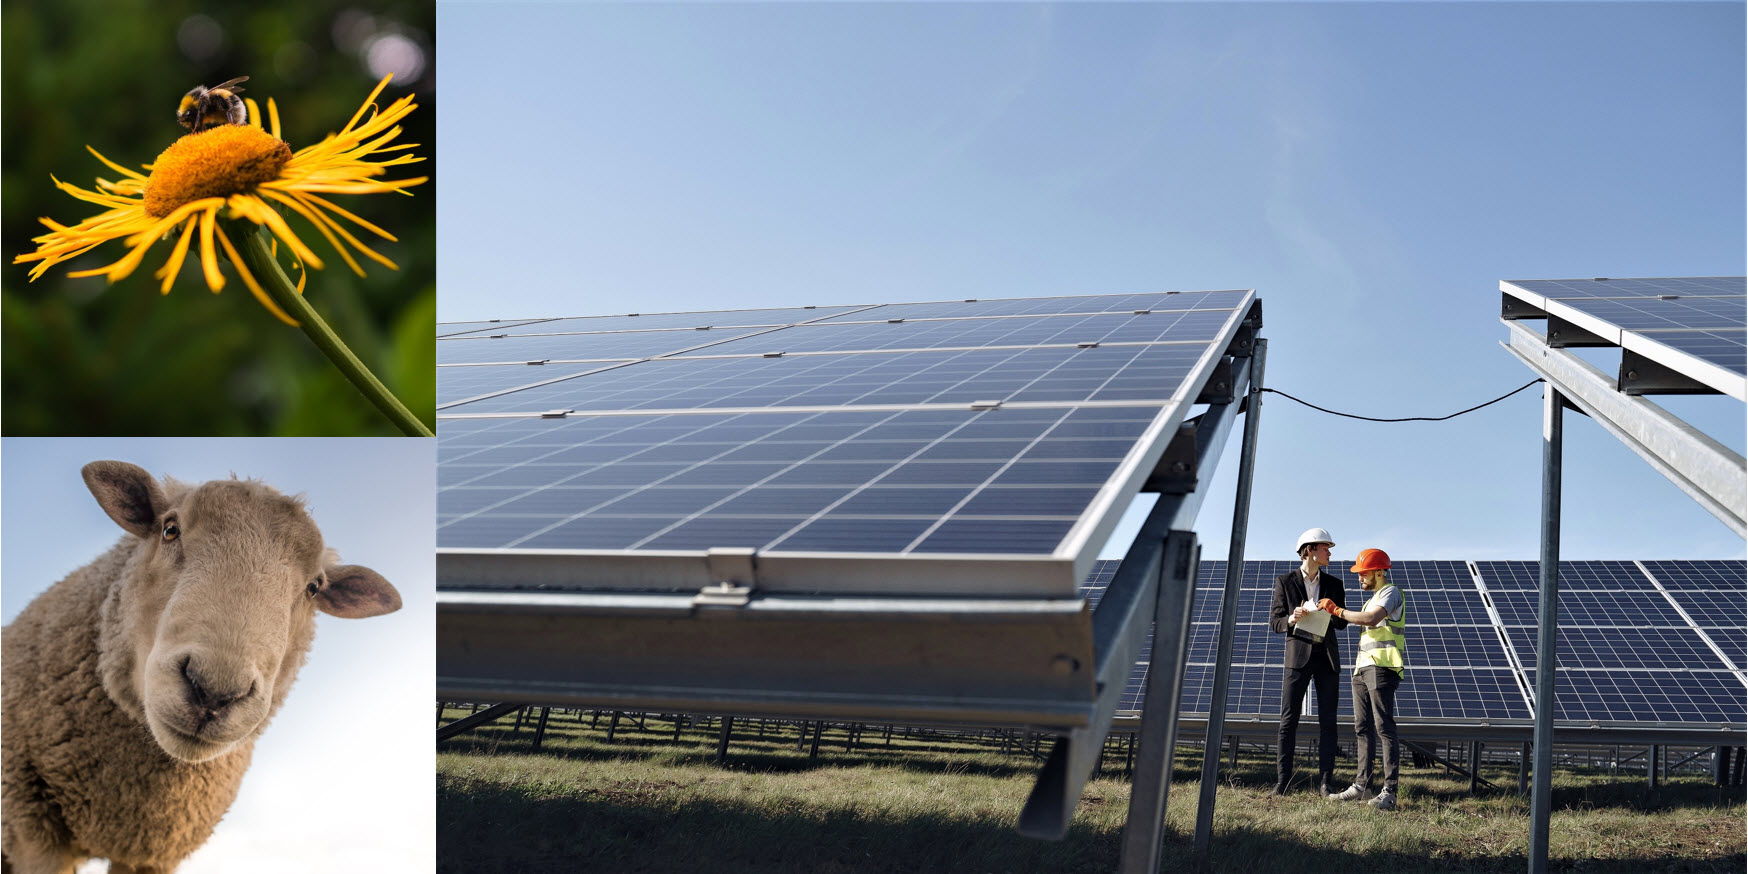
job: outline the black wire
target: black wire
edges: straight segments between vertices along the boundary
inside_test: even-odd
[[[1376,418],[1340,412],[1315,405],[1286,393],[1270,388],[1263,388],[1259,391],[1275,393],[1309,407],[1329,414],[1368,421],[1379,422],[1444,421],[1488,406],[1510,397],[1544,380],[1538,378],[1504,395],[1476,406],[1444,416],[1436,417]]]

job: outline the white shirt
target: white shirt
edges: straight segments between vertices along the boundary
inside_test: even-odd
[[[1317,604],[1319,600],[1321,574],[1320,570],[1312,576],[1306,579],[1305,583],[1308,595],[1308,600],[1313,604]]]

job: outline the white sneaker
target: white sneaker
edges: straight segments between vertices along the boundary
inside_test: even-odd
[[[1397,803],[1396,794],[1387,789],[1377,796],[1371,803],[1374,808],[1384,811],[1388,811],[1396,809]]]
[[[1357,784],[1353,784],[1341,793],[1332,793],[1325,796],[1329,801],[1364,801],[1371,797],[1368,791]]]

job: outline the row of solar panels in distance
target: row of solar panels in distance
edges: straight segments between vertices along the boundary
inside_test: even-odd
[[[442,323],[437,324],[438,337],[507,335],[650,330],[688,330],[706,327],[774,327],[813,321],[886,321],[894,319],[939,319],[1110,313],[1129,313],[1140,310],[1232,309],[1247,291],[1231,290],[998,299],[709,311]]]
[[[1748,621],[1748,576],[1742,561],[1663,561],[1643,563],[1668,593],[1667,599],[1633,562],[1562,562],[1557,716],[1558,720],[1662,723],[1742,723],[1747,721],[1741,638]],[[1391,574],[1408,595],[1409,674],[1398,695],[1398,714],[1405,719],[1527,719],[1532,716],[1509,651],[1526,670],[1521,683],[1533,689],[1537,621],[1536,562],[1476,562],[1501,622],[1495,624],[1464,562],[1397,562]],[[1228,714],[1271,718],[1279,714],[1284,640],[1266,627],[1275,577],[1295,568],[1294,562],[1246,562],[1242,575],[1228,695]],[[1204,562],[1200,572],[1183,701],[1185,713],[1206,714],[1209,708],[1225,562]],[[1140,709],[1151,648],[1134,668],[1121,709]],[[1084,589],[1095,601],[1118,563],[1101,562]],[[1366,597],[1349,574],[1325,570],[1342,579],[1350,608],[1357,609]],[[1344,670],[1350,671],[1358,629],[1341,632]],[[1352,716],[1351,694],[1339,697],[1341,718]],[[1669,605],[1670,597],[1684,606],[1692,624]],[[1732,658],[1726,663],[1707,643],[1718,643]]]

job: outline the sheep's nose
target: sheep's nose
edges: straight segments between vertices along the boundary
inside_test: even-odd
[[[209,718],[220,716],[230,706],[248,697],[255,691],[256,685],[252,677],[240,675],[229,678],[218,676],[219,672],[203,670],[191,658],[184,660],[181,672],[186,685],[189,702]]]

